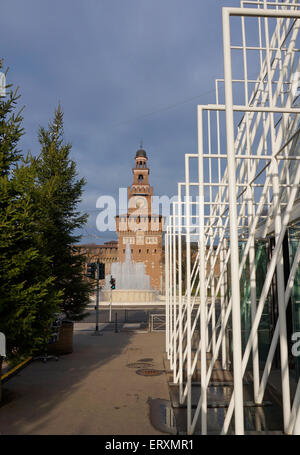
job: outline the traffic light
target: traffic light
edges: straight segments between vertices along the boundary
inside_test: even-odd
[[[110,281],[111,287],[111,289],[115,289],[115,280],[112,276]]]
[[[105,279],[105,264],[103,263],[98,263],[98,279],[100,280]]]
[[[88,263],[87,266],[87,277],[94,279],[95,279],[96,263]]]

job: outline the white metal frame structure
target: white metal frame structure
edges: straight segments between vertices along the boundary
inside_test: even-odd
[[[300,217],[299,189],[300,183],[300,106],[296,75],[300,75],[299,47],[300,5],[298,1],[242,1],[240,8],[223,8],[224,79],[216,79],[216,103],[198,107],[198,153],[185,155],[185,181],[178,183],[178,200],[174,202],[165,237],[166,311],[166,349],[173,375],[173,382],[178,385],[179,402],[187,405],[187,433],[208,434],[208,393],[213,370],[217,360],[224,371],[229,367],[228,332],[232,333],[232,367],[233,387],[220,432],[225,435],[230,431],[236,434],[245,434],[244,418],[245,400],[243,390],[243,379],[250,359],[255,406],[262,404],[277,344],[280,350],[283,424],[282,432],[289,434],[300,434],[300,380],[295,394],[291,398],[286,309],[292,292],[300,257],[300,241],[293,259],[288,277],[284,277],[283,250],[282,246],[287,229]],[[262,371],[258,341],[259,327],[270,288],[275,279],[278,307],[278,318]],[[256,241],[274,236],[274,247],[258,294],[256,267],[257,259]],[[251,310],[251,326],[244,347],[242,341],[241,310],[242,275],[246,269],[250,289],[248,303]],[[193,378],[198,368],[200,372],[200,395],[196,405],[192,404]],[[233,43],[233,30],[238,38],[239,43]],[[234,415],[234,426],[231,421]]]

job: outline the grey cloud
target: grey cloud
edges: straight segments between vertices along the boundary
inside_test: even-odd
[[[87,184],[81,208],[94,210],[98,194],[116,195],[119,187],[131,184],[131,170],[136,149],[141,138],[149,155],[151,184],[155,186],[155,193],[172,195],[177,189],[177,181],[184,178],[184,153],[197,150],[196,109],[197,102],[214,102],[214,94],[204,94],[214,88],[214,78],[222,76],[221,7],[225,5],[237,6],[240,1],[200,0],[69,0],[12,0],[1,3],[0,25],[1,49],[6,65],[10,66],[9,80],[21,87],[22,103],[26,104],[24,124],[27,133],[21,141],[25,152],[29,149],[38,154],[37,132],[39,125],[47,125],[59,100],[64,108],[66,139],[73,144],[72,155],[77,161],[80,175],[86,176]],[[95,214],[89,220],[88,229],[95,229]],[[187,103],[181,102],[200,94],[204,95]],[[176,105],[168,110],[163,108]]]

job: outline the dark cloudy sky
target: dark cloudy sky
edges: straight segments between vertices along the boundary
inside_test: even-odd
[[[73,144],[72,155],[77,162],[80,176],[85,176],[87,181],[81,208],[92,214],[82,241],[100,243],[115,236],[111,233],[98,233],[95,226],[96,199],[102,195],[117,196],[119,187],[127,187],[131,182],[135,154],[141,139],[149,156],[150,178],[156,194],[173,196],[177,190],[177,182],[184,177],[184,152],[196,153],[197,144],[196,105],[214,102],[214,78],[223,77],[221,6],[238,6],[240,1],[202,0],[25,0],[0,1],[0,57],[5,58],[4,67],[9,66],[8,81],[19,86],[22,96],[21,103],[25,105],[24,118],[25,135],[21,143],[25,153],[29,148],[33,154],[38,154],[37,132],[39,125],[46,125],[59,101],[63,107],[66,139]]]

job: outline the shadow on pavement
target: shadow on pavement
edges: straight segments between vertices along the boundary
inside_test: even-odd
[[[33,362],[23,371],[3,385],[3,400],[0,406],[0,434],[40,434],[47,424],[47,420],[53,420],[56,412],[55,407],[65,404],[69,408],[66,415],[79,412],[84,413],[90,402],[91,409],[97,395],[97,386],[101,380],[101,372],[95,370],[116,358],[130,342],[131,333],[106,333],[102,336],[92,336],[92,332],[86,332],[74,331],[74,350],[72,354],[61,356],[58,361],[51,360],[46,363],[38,361]],[[73,411],[71,395],[78,391]]]

